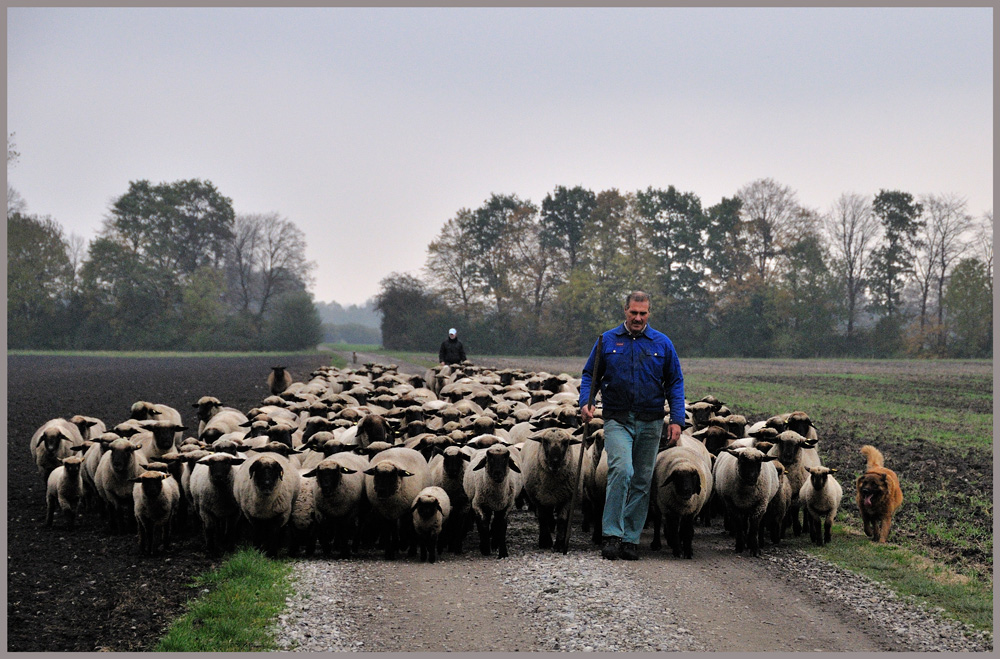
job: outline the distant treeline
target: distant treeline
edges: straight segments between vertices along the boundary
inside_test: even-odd
[[[966,201],[954,195],[921,195],[886,189],[871,198],[845,192],[823,212],[800,205],[793,190],[770,179],[760,179],[706,209],[695,193],[653,188],[627,193],[558,187],[537,205],[512,194],[492,194],[479,209],[459,209],[427,247],[428,257],[421,275],[395,272],[383,279],[374,306],[382,314],[382,344],[389,349],[435,351],[449,328],[456,326],[469,354],[584,354],[599,332],[621,322],[626,293],[641,288],[652,295],[651,325],[669,334],[683,356],[803,357],[860,356],[992,357],[992,209],[975,218],[966,212]]]
[[[327,342],[377,345],[381,345],[380,316],[374,309],[374,299],[370,299],[360,306],[353,304],[345,307],[334,301],[328,303],[316,302],[316,307],[323,325],[323,340]]]
[[[209,181],[191,180],[154,184],[144,180],[131,182],[128,191],[113,201],[100,233],[88,244],[76,236],[67,237],[55,219],[25,214],[23,201],[8,189],[8,348],[207,350],[296,350],[315,346],[323,337],[319,316],[308,290],[314,265],[305,259],[305,237],[293,223],[277,215],[235,215],[231,200],[221,195]],[[8,141],[8,165],[12,156]]]

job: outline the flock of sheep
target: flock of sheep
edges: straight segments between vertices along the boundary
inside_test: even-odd
[[[306,382],[295,382],[283,367],[274,367],[267,380],[272,394],[245,414],[208,395],[193,403],[199,420],[196,437],[183,423],[179,411],[165,404],[136,401],[128,419],[110,428],[99,419],[81,415],[47,421],[31,437],[30,450],[46,487],[46,524],[51,525],[57,509],[72,526],[79,511],[99,511],[110,532],[137,530],[141,553],[153,554],[168,548],[173,527],[199,524],[209,554],[231,550],[244,536],[273,557],[286,545],[289,556],[320,549],[347,557],[363,546],[380,546],[389,560],[403,550],[433,563],[443,549],[459,554],[474,524],[482,555],[507,556],[507,522],[513,509],[528,506],[538,518],[538,547],[565,551],[572,504],[580,495],[584,528],[598,543],[608,467],[600,413],[584,429],[578,415],[579,378],[514,369],[490,370],[467,363],[433,368],[422,376],[399,374],[394,366],[367,364],[358,369],[318,368]],[[815,543],[827,542],[843,491],[829,469],[820,465],[815,428],[804,412],[782,414],[752,425],[709,395],[686,407],[687,426],[675,447],[661,446],[654,473],[649,518],[655,528],[651,547],[659,550],[661,529],[675,556],[691,557],[695,521],[708,524],[714,515],[722,515],[738,551],[758,556],[763,540],[778,543],[788,527],[798,536],[804,525]]]

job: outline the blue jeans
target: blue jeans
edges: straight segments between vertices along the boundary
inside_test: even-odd
[[[619,537],[624,542],[638,544],[648,510],[651,481],[663,427],[663,420],[647,421],[636,420],[634,413],[629,413],[627,423],[623,424],[613,419],[605,419],[604,427],[605,448],[608,458],[608,475],[605,504],[602,523],[602,532],[605,537]]]

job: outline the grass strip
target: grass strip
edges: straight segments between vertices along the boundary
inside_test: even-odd
[[[216,570],[196,578],[193,586],[210,591],[189,604],[188,612],[174,622],[156,646],[155,651],[203,652],[226,651],[265,651],[277,649],[271,631],[274,618],[284,609],[286,597],[293,593],[288,578],[292,568],[290,563],[267,558],[259,550],[244,548],[234,554]]]
[[[973,575],[960,574],[926,558],[907,547],[893,543],[877,544],[862,534],[846,530],[842,525],[834,524],[832,542],[821,547],[806,543],[802,549],[852,572],[861,574],[885,585],[901,596],[924,602],[932,608],[939,607],[943,616],[968,624],[979,630],[993,631],[993,585]]]

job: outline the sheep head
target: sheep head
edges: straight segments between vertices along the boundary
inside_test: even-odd
[[[162,490],[163,481],[168,478],[173,478],[170,474],[162,471],[152,470],[148,470],[136,477],[128,480],[133,483],[139,483],[146,497],[154,498],[158,496]]]
[[[487,475],[495,482],[501,482],[507,477],[508,469],[520,474],[520,470],[510,453],[509,449],[503,445],[494,445],[487,450],[483,458],[472,468],[475,470],[486,469]]]
[[[787,430],[791,430],[803,436],[807,436],[810,428],[816,428],[807,413],[800,411],[794,411],[788,415],[785,426]]]
[[[799,451],[804,448],[814,448],[819,441],[815,439],[808,439],[793,431],[787,430],[776,435],[774,442],[779,446],[779,455],[781,460],[786,466],[794,464],[799,456]]]
[[[560,428],[548,428],[530,435],[527,439],[539,442],[543,455],[542,466],[550,471],[558,471],[565,464],[567,455],[571,446],[581,444],[582,440],[573,437],[567,430]]]
[[[745,483],[754,483],[758,480],[762,465],[766,462],[777,460],[779,456],[769,456],[754,448],[745,447],[734,449],[726,449],[727,452],[737,458],[738,462],[737,467],[738,477]]]
[[[204,396],[191,406],[197,409],[197,417],[200,421],[207,422],[222,406],[222,402],[218,398],[211,396]]]
[[[83,456],[75,455],[61,459],[61,463],[65,470],[69,476],[74,476],[79,473],[80,467],[84,460]]]
[[[126,439],[121,438],[113,441],[110,445],[109,449],[112,453],[110,458],[112,468],[116,473],[123,474],[129,469],[134,459],[134,454],[140,447]]]
[[[411,512],[414,511],[423,519],[429,519],[439,513],[442,513],[441,503],[437,498],[429,494],[424,494],[416,497],[411,507]]]
[[[444,449],[443,456],[443,470],[446,476],[451,479],[456,479],[461,477],[464,471],[465,463],[471,461],[471,456],[456,446],[449,446]]]
[[[72,440],[58,428],[50,427],[45,430],[41,436],[40,441],[44,446],[47,452],[52,453],[56,452],[59,448],[60,444],[64,441],[70,442]]]
[[[263,455],[249,466],[249,476],[261,492],[266,493],[272,492],[283,478],[284,474],[284,467],[279,461],[268,455]]]
[[[810,475],[810,480],[812,485],[815,490],[822,490],[825,486],[829,475],[837,472],[837,469],[824,467],[806,467],[806,471],[808,471]]]
[[[332,493],[338,488],[342,479],[343,475],[357,473],[357,470],[342,465],[335,460],[328,460],[326,459],[321,462],[312,470],[303,474],[303,477],[315,477],[319,486],[323,492]]]
[[[131,406],[130,413],[130,419],[141,420],[149,420],[153,417],[157,416],[161,413],[155,409],[154,404],[146,401],[137,401]]]
[[[701,479],[698,472],[694,467],[687,465],[682,465],[673,469],[663,482],[661,486],[666,487],[673,484],[676,497],[680,500],[685,501],[689,500],[691,497],[701,493]]]
[[[399,467],[387,460],[386,460],[364,471],[363,473],[372,477],[374,490],[377,498],[382,499],[388,499],[395,495],[399,488],[402,479],[413,476],[413,473]]]
[[[142,423],[143,427],[152,433],[156,447],[164,451],[170,449],[173,445],[175,433],[187,430],[186,426],[180,425],[167,421],[146,421]]]

